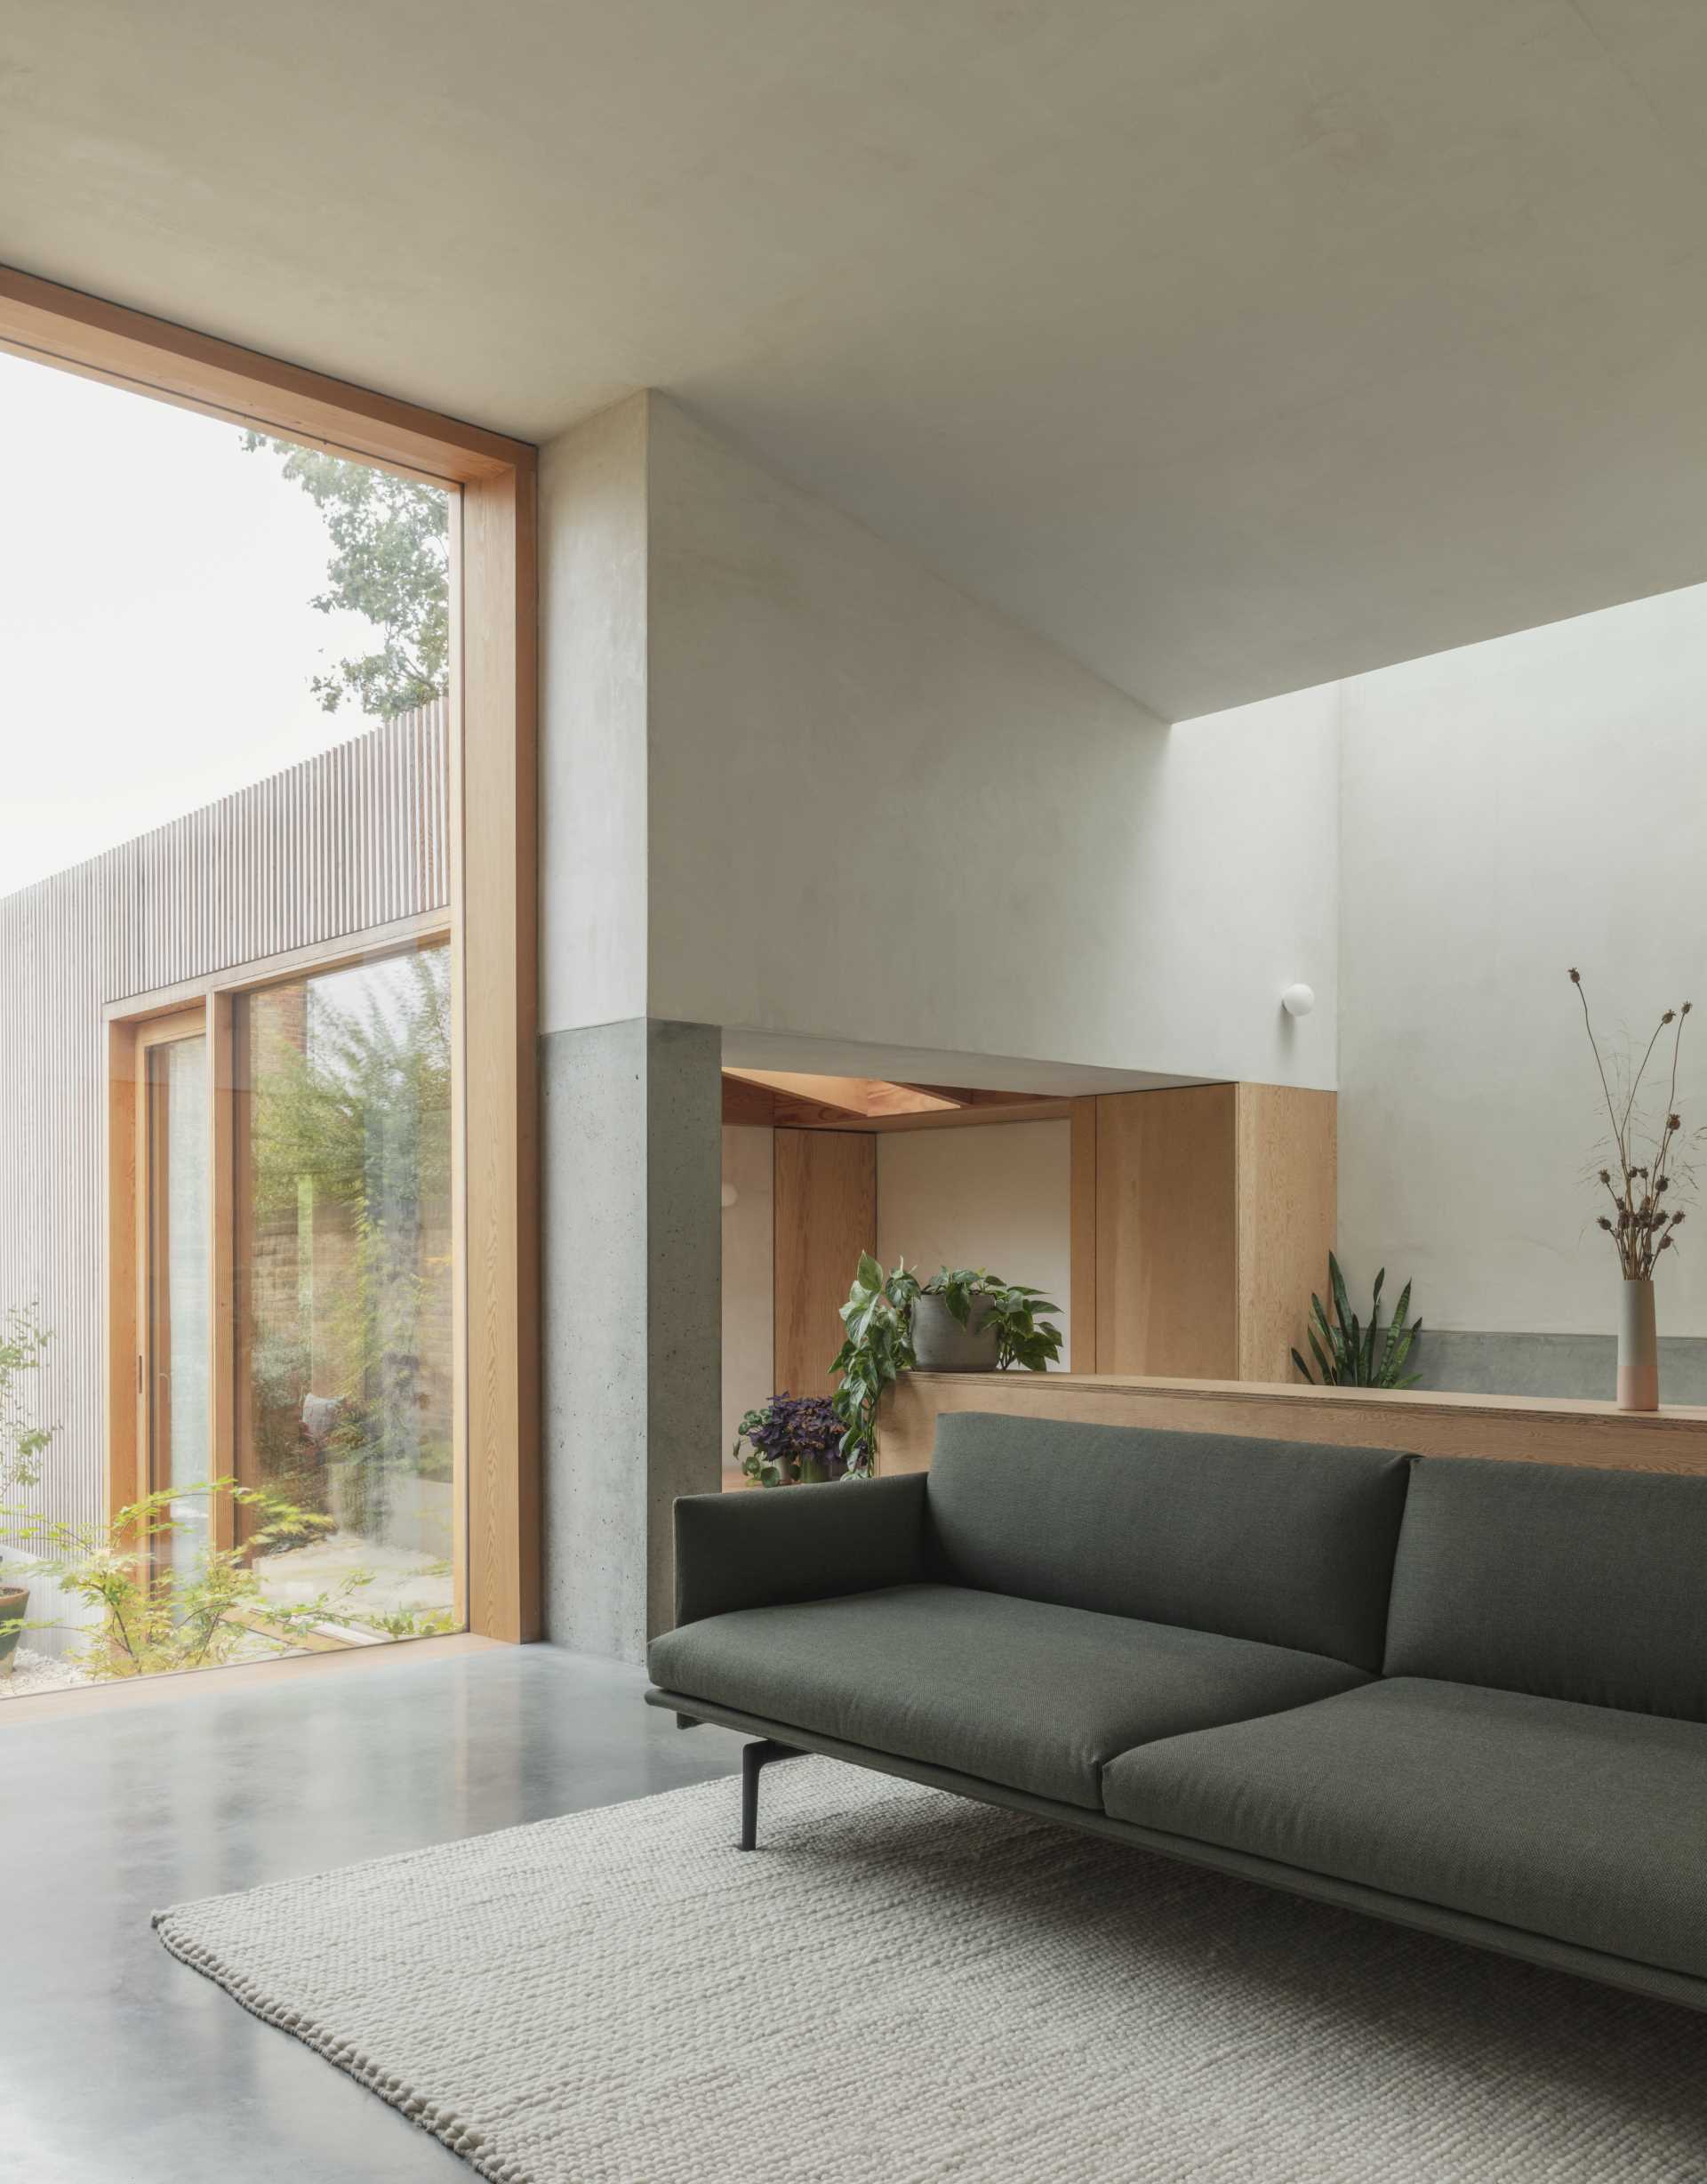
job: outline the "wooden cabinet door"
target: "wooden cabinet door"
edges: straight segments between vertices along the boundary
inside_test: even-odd
[[[844,1337],[838,1311],[846,1299],[862,1251],[875,1251],[877,1236],[877,1139],[873,1133],[779,1128],[774,1133],[774,1392],[802,1395],[830,1393],[835,1384],[829,1368]]]
[[[1102,1096],[1097,1099],[1096,1176],[1096,1369],[1104,1373],[1231,1379],[1238,1374],[1238,1219],[1235,1142],[1237,1087],[1222,1084]]]

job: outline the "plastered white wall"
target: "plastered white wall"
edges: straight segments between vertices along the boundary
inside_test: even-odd
[[[1070,1362],[1069,1299],[1070,1261],[1070,1126],[1064,1120],[881,1134],[878,1142],[878,1254],[888,1267],[902,1257],[926,1276],[942,1265],[983,1267],[1006,1280],[1037,1286],[1062,1308],[1054,1316],[1064,1333],[1062,1364]]]
[[[1580,1178],[1599,1131],[1591,1072],[1563,970],[1578,961],[1607,1027],[1643,1028],[1667,1001],[1706,999],[1707,588],[1675,593],[1168,728],[1061,654],[706,433],[669,400],[640,396],[552,445],[542,456],[544,1028],[648,1014],[765,1033],[1340,1088],[1341,1244],[1353,1278],[1414,1275],[1424,1319],[1442,1329],[1580,1333],[1609,1327],[1614,1270]],[[1707,1254],[1685,1248],[1665,1271],[1663,1330],[1707,1334]],[[1685,1057],[1686,1111],[1707,1115],[1707,1039]],[[1301,977],[1318,990],[1315,1014],[1295,1024],[1278,1009],[1280,988]]]
[[[735,1027],[1117,1067],[1331,1087],[1334,1080],[1337,707],[1332,692],[1311,693],[1170,728],[1047,643],[967,598],[827,504],[776,478],[655,396],[650,402],[650,1004],[653,1014]],[[1296,1025],[1278,1010],[1278,992],[1297,978],[1318,989],[1318,1013]]]
[[[646,481],[648,398],[641,394],[601,414],[541,450],[539,516],[541,654],[540,699],[541,1007],[542,1033],[646,1016],[647,736]]]
[[[736,1192],[736,1204],[724,1208],[722,1218],[722,1449],[727,1469],[741,1416],[774,1393],[773,1233],[773,1133],[770,1128],[725,1125],[722,1131],[722,1181]]]
[[[1707,1001],[1707,587],[1697,587],[1381,671],[1344,684],[1339,1236],[1348,1272],[1362,1286],[1384,1261],[1391,1288],[1409,1274],[1425,1321],[1442,1329],[1605,1334],[1616,1327],[1616,1264],[1583,1176],[1605,1120],[1568,967],[1580,967],[1601,1029],[1646,1036],[1665,1004]],[[1659,1284],[1662,1333],[1707,1335],[1707,1211]],[[1679,1100],[1687,1120],[1707,1122],[1707,1008],[1686,1035]]]

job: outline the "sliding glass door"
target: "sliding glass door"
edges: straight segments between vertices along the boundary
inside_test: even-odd
[[[135,1265],[135,1462],[115,1476],[115,1502],[164,1497],[164,1514],[139,1530],[145,1558],[175,1604],[220,1555],[223,1653],[362,1644],[461,1628],[463,1469],[456,1360],[458,1280],[453,1119],[452,948],[441,931],[387,951],[211,989],[191,1005],[115,1028],[115,1099],[131,1104],[130,1150],[115,1176],[115,1244]]]
[[[182,1491],[204,1483],[208,1477],[212,1376],[209,1075],[204,1011],[199,1008],[148,1026],[142,1040],[140,1164],[144,1173],[141,1323],[144,1339],[138,1380],[146,1493],[173,1493],[168,1514],[174,1530],[162,1530],[154,1540],[154,1562],[188,1573],[208,1541],[208,1497]]]
[[[403,1634],[452,1622],[456,1530],[450,948],[445,943],[274,983],[236,1001],[237,1273],[240,1293],[237,1419],[239,1475],[328,1519],[323,1538],[262,1572],[269,1594],[289,1606],[328,1587],[347,1614]]]

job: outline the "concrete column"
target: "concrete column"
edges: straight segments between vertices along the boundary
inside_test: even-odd
[[[546,1616],[549,1638],[579,1650],[637,1662],[650,1636],[673,1622],[672,1504],[677,1494],[716,1490],[720,1483],[720,1034],[716,1027],[637,1018],[555,1032],[542,1040]]]

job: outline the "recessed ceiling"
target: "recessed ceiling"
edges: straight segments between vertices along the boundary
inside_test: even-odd
[[[1174,719],[1701,579],[1707,566],[1707,7],[1685,0],[303,0],[286,9],[247,0],[12,0],[0,70],[0,256],[20,266],[533,438],[548,436],[639,384],[653,384]]]
[[[1067,1100],[1044,1094],[920,1085],[871,1077],[725,1068],[723,1072],[723,1121],[733,1124],[878,1131],[1034,1119],[1065,1120],[1069,1112]]]
[[[788,1079],[801,1095],[808,1082],[822,1088],[833,1079],[945,1088],[973,1102],[1000,1095],[1054,1099],[1199,1083],[1205,1080],[1150,1072],[1116,1070],[1092,1065],[889,1046],[804,1034],[725,1028],[721,1038],[724,1076],[756,1079],[778,1088]]]

